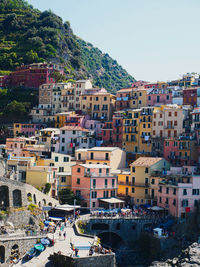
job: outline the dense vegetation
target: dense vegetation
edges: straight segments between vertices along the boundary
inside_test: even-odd
[[[135,80],[107,54],[103,54],[99,49],[95,48],[90,44],[85,42],[74,35],[69,22],[63,22],[61,18],[50,11],[41,12],[31,6],[25,0],[0,0],[0,71],[11,71],[23,63],[26,64],[37,62],[49,61],[63,63],[65,66],[66,79],[79,79],[92,78],[95,85],[104,87],[113,92],[120,88],[128,86]]]

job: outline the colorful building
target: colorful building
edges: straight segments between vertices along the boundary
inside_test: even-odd
[[[143,204],[147,203],[150,204],[152,203],[152,199],[150,193],[150,177],[151,177],[153,173],[162,172],[160,173],[165,173],[170,167],[170,163],[163,158],[151,157],[140,157],[130,165],[131,173],[131,178],[132,188],[135,188],[131,191],[132,197],[132,201],[136,204]]]
[[[198,152],[197,141],[196,141],[194,136],[187,136],[181,135],[177,138],[175,138],[165,139],[164,144],[164,158],[170,162],[173,166],[182,166],[186,165],[191,166],[196,165],[198,161]]]
[[[183,89],[183,105],[190,105],[194,107],[198,106],[197,105],[197,88],[194,88],[193,87],[189,88]]]
[[[81,109],[83,113],[83,114],[87,114],[90,115],[91,119],[100,120],[111,120],[114,109],[115,101],[115,96],[109,93],[104,89],[100,89],[97,93],[86,92],[81,95],[80,94],[81,105]]]
[[[45,84],[49,84],[54,82],[54,77],[53,79],[52,75],[54,72],[58,72],[62,74],[64,74],[64,68],[62,65],[58,64],[37,63],[36,63],[32,63],[34,64],[27,65],[23,65],[19,67],[17,67],[15,71],[9,74],[6,80],[6,86],[12,86],[16,87],[17,86],[31,88],[39,88],[40,85]]]
[[[16,137],[22,135],[28,137],[34,136],[36,131],[38,131],[46,127],[46,125],[45,124],[41,124],[25,123],[14,123],[13,126],[13,131],[14,137]]]
[[[94,148],[86,149],[78,149],[75,151],[75,155],[76,161],[83,163],[90,164],[100,164],[107,165],[111,167],[111,172],[113,172],[117,170],[118,169],[125,168],[126,164],[126,152],[121,149],[117,147],[92,147]]]
[[[165,88],[153,88],[152,90],[148,90],[147,97],[147,105],[150,106],[159,106],[168,104],[172,104],[172,93],[171,89]]]
[[[167,175],[167,177],[159,182],[158,188],[157,199],[157,205],[169,211],[172,216],[177,217],[186,218],[192,212],[194,212],[199,203],[200,199],[200,174],[185,174],[180,172],[175,175]]]
[[[78,164],[72,167],[72,190],[76,195],[76,196],[80,197],[82,201],[82,205],[91,209],[94,208],[102,207],[104,199],[115,197],[117,194],[117,180],[116,176],[112,175],[109,166],[101,164]]]
[[[94,133],[83,128],[79,126],[65,126],[61,128],[60,129],[60,143],[59,152],[61,153],[68,154],[75,154],[75,150],[79,148],[89,148],[94,146],[95,142],[94,137]]]
[[[137,154],[137,153],[150,154],[151,154],[152,150],[151,138],[152,126],[152,121],[153,107],[145,107],[140,109],[128,110],[127,114],[128,115],[124,117],[123,122],[123,147],[125,151]]]

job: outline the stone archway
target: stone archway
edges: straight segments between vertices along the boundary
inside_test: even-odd
[[[46,206],[46,200],[44,199],[42,200],[43,206]]]
[[[33,198],[34,204],[37,204],[36,195],[34,193]]]
[[[4,246],[0,246],[0,263],[2,263],[2,265],[5,261],[5,247]]]
[[[13,206],[16,207],[22,207],[22,199],[21,190],[15,189],[13,192]]]
[[[39,200],[38,206],[41,207],[41,202]]]
[[[32,202],[32,195],[33,194],[29,193],[28,192],[27,197],[28,202]]]
[[[0,187],[0,208],[3,209],[7,209],[5,208],[9,207],[10,203],[9,205],[9,190],[8,186],[3,186],[5,185],[1,186]]]

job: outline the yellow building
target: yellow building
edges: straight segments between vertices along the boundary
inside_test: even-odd
[[[132,192],[133,191],[135,191],[131,189],[133,188],[132,185],[130,169],[123,169],[119,170],[119,173],[117,173],[118,181],[118,189],[117,193],[118,197],[120,197],[126,199],[128,197],[133,197]]]
[[[150,154],[152,150],[151,138],[152,124],[152,117],[153,107],[144,107],[140,109],[128,110],[127,116],[124,117],[123,122],[123,148],[124,148],[126,152],[131,152],[137,154]]]
[[[46,183],[50,183],[51,185],[51,190],[48,195],[55,196],[57,195],[57,191],[56,184],[57,183],[56,178],[56,174],[57,168],[53,167],[45,166],[32,166],[27,169],[26,179],[26,183],[30,184],[35,187],[38,188],[44,188]]]
[[[160,173],[167,171],[170,167],[169,161],[168,163],[164,158],[150,157],[140,157],[130,165],[131,169],[131,179],[133,188],[132,195],[135,204],[143,204],[147,203],[151,204],[152,201],[150,193],[151,193],[149,188],[150,186],[150,177],[155,173],[161,172]]]
[[[69,115],[75,115],[75,112],[69,111],[70,112],[65,112],[56,114],[55,117],[55,126],[56,128],[60,128],[65,126],[65,122],[68,116],[69,118]]]
[[[106,120],[111,120],[114,109],[116,97],[113,95],[109,93],[104,89],[102,89],[98,91],[100,92],[92,93],[85,93],[81,95],[80,94],[81,109],[84,113],[90,115],[92,119],[99,120],[103,119]]]
[[[135,109],[143,107],[145,107],[147,103],[147,89],[145,89],[142,87],[140,88],[135,88],[132,93],[132,99],[129,100],[129,105],[131,109]]]

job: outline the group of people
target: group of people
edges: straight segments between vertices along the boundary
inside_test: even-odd
[[[91,256],[95,253],[102,254],[107,254],[112,253],[112,250],[111,249],[107,249],[103,248],[100,244],[97,246],[91,246],[89,252],[89,256]]]

